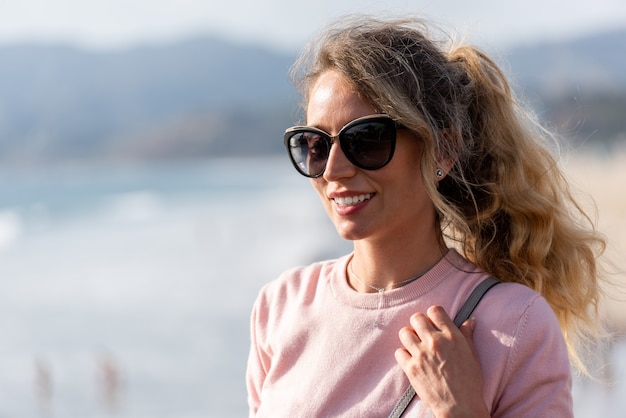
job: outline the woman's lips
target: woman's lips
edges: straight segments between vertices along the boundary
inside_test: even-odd
[[[345,207],[354,206],[365,201],[370,199],[374,195],[371,193],[366,193],[368,194],[363,194],[351,196],[341,197],[336,197],[332,199],[337,205]]]
[[[331,198],[334,204],[335,211],[338,215],[342,216],[346,216],[354,214],[359,211],[363,208],[368,205],[369,201],[374,197],[375,193],[362,193],[364,194],[359,194],[339,196],[335,196]]]

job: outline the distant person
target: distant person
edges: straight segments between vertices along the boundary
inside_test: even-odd
[[[418,20],[381,20],[361,16],[343,19],[327,28],[302,54],[293,71],[304,100],[305,124],[287,129],[283,139],[294,166],[300,174],[309,177],[340,237],[353,241],[353,252],[343,257],[289,270],[261,290],[251,316],[251,345],[247,373],[250,417],[387,417],[394,409],[398,415],[417,417],[570,417],[573,413],[570,362],[584,370],[583,342],[600,333],[596,311],[600,290],[597,261],[606,244],[575,200],[546,140],[552,139],[516,101],[501,70],[487,55],[472,46],[447,44],[431,36],[426,24]],[[451,320],[479,284],[489,276],[500,282],[486,294],[469,319],[457,328]],[[398,402],[408,387],[406,409]]]
[[[49,363],[39,357],[35,361],[35,387],[37,403],[38,403],[41,417],[46,417],[50,415],[51,411],[53,392],[53,382],[52,373]]]
[[[101,397],[104,406],[106,410],[112,413],[119,410],[122,392],[120,367],[112,353],[106,351],[99,354],[96,360],[98,373],[97,378],[98,391]]]

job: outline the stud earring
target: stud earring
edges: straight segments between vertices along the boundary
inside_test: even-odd
[[[443,178],[444,174],[444,173],[443,169],[439,168],[435,170],[435,176],[439,179]]]

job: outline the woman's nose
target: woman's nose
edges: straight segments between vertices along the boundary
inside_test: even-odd
[[[340,178],[349,177],[354,175],[356,171],[356,167],[348,160],[339,143],[335,139],[331,146],[325,170],[323,176],[325,180],[330,181],[336,180]]]

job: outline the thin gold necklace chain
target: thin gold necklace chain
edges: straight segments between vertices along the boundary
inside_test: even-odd
[[[395,288],[400,287],[416,280],[426,274],[430,270],[427,270],[417,275],[396,283],[391,283],[391,285],[387,287],[378,288],[366,282],[362,279],[353,271],[352,264],[352,259],[351,259],[348,266],[349,271],[352,276],[359,282],[363,285],[368,287],[376,291],[381,294],[386,290],[390,290]]]

